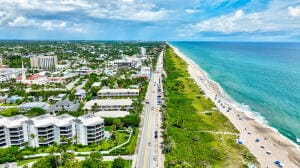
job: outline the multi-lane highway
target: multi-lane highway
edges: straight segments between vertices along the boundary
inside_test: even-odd
[[[140,137],[136,158],[136,162],[133,166],[137,168],[147,168],[162,167],[163,163],[159,163],[162,161],[161,156],[162,158],[160,146],[161,138],[160,130],[159,126],[161,121],[159,117],[158,111],[159,107],[161,93],[160,88],[162,88],[162,80],[161,75],[163,68],[163,53],[162,51],[158,58],[156,69],[152,74],[149,85],[146,95],[144,112],[142,118]]]

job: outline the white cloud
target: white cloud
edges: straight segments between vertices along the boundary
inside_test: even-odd
[[[300,16],[300,6],[291,7],[291,6],[278,0],[271,3],[266,10],[256,12],[252,12],[248,13],[243,10],[238,10],[234,12],[214,17],[195,23],[190,24],[178,30],[180,35],[181,34],[188,31],[190,36],[193,36],[198,33],[203,33],[214,32],[224,34],[240,33],[244,33],[283,32],[289,33],[295,32],[299,32],[300,28],[300,20],[291,17],[295,17]]]
[[[194,14],[200,12],[200,10],[190,9],[186,9],[185,12],[189,14]]]
[[[164,9],[158,8],[152,3],[148,2],[139,1],[131,0],[103,0],[99,1],[83,0],[0,0],[1,8],[6,8],[13,12],[17,13],[22,12],[25,14],[37,13],[40,14],[57,14],[67,12],[77,12],[82,15],[88,17],[93,17],[107,19],[129,20],[132,21],[155,21],[160,20],[166,18],[168,11]]]
[[[73,32],[84,32],[84,29],[80,28],[83,27],[79,24],[68,23],[64,21],[56,20],[41,20],[29,19],[23,16],[18,16],[13,20],[8,22],[8,26],[11,27],[32,27],[41,28],[47,30],[67,30]]]
[[[289,8],[288,6],[288,11],[289,15],[293,17],[297,17],[300,16],[300,6],[294,6],[296,7],[291,6]]]

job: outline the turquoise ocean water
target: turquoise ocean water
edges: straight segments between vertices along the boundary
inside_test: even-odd
[[[234,100],[243,108],[251,112],[252,116],[259,118],[272,127],[277,129],[280,133],[296,143],[298,137],[300,140],[300,43],[253,43],[231,42],[170,42],[170,44],[179,49],[184,54],[198,64],[202,69],[206,71],[210,78],[218,83],[229,97]],[[300,144],[298,141],[298,147]]]

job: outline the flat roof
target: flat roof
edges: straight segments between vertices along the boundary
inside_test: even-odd
[[[81,121],[83,125],[87,126],[91,126],[99,123],[103,123],[104,122],[104,118],[103,120],[102,118],[97,116],[93,114],[88,114],[78,117],[78,121],[79,120]]]
[[[114,105],[121,106],[129,106],[133,104],[131,103],[133,103],[131,99],[97,99],[95,100],[91,100],[87,102],[86,103],[84,107],[89,109],[95,104],[97,104],[98,106],[102,105],[100,106],[110,106]]]
[[[72,120],[73,120],[76,118],[68,114],[62,114],[64,115],[60,115],[56,117],[55,118],[55,122],[54,124],[59,127],[61,127],[66,126],[71,124]]]
[[[7,122],[7,118],[6,118],[2,116],[0,116],[0,126],[5,126],[5,125]]]
[[[92,85],[92,87],[97,87],[101,86],[101,82],[94,82]]]
[[[23,122],[28,120],[28,117],[26,117],[22,115],[16,115],[18,116],[9,117],[7,118],[7,122],[5,123],[7,128],[11,128],[18,127],[21,125],[22,125]]]
[[[130,114],[129,112],[125,111],[98,111],[100,112],[96,112],[95,115],[101,117],[110,117],[115,118],[120,117],[124,117]]]
[[[108,93],[106,92],[113,93],[120,93],[135,92],[139,92],[139,90],[137,89],[102,89],[97,92],[99,93]]]
[[[53,125],[55,123],[55,119],[52,115],[48,114],[43,114],[45,115],[38,116],[31,119],[34,123],[34,126],[37,127],[45,127],[43,126]]]

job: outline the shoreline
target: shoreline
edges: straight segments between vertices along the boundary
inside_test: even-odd
[[[239,103],[235,102],[236,101],[230,99],[228,95],[226,95],[221,86],[216,82],[210,79],[205,71],[200,67],[192,60],[179,51],[180,50],[173,46],[168,43],[169,46],[173,49],[175,53],[185,61],[188,65],[188,71],[190,75],[194,80],[197,85],[205,92],[206,97],[210,98],[215,104],[219,111],[223,113],[231,122],[240,133],[240,140],[246,145],[249,150],[257,159],[261,167],[277,167],[274,163],[277,159],[278,160],[287,167],[300,167],[300,154],[298,146],[295,143],[279,133],[277,129],[272,127],[250,115],[245,112],[238,107]],[[272,154],[266,154],[269,150]],[[260,142],[256,142],[258,138]]]

